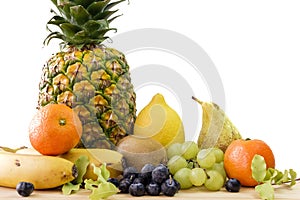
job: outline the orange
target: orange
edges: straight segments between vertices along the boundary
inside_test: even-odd
[[[65,153],[77,145],[80,140],[82,133],[82,125],[80,120],[76,113],[69,107],[64,104],[49,104],[39,109],[35,115],[30,123],[29,130],[29,137],[32,147],[42,154],[45,155],[57,155]]]
[[[273,153],[271,149],[264,141],[256,139],[250,140],[244,140],[240,139],[232,142],[228,147],[225,152],[224,157],[224,167],[229,178],[234,178],[238,179],[243,186],[248,186],[252,187],[257,185],[258,183],[252,178],[252,174],[251,165],[253,157],[257,154],[263,156],[266,162],[267,168],[272,167],[270,168],[275,168],[275,159]]]

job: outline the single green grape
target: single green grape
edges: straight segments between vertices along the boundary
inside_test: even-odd
[[[174,143],[170,145],[167,149],[167,158],[169,159],[176,155],[181,155],[181,144],[179,143]]]
[[[225,180],[227,176],[226,173],[224,166],[224,163],[222,162],[218,162],[220,163],[214,163],[214,165],[209,169],[217,171],[223,176],[224,180]]]
[[[197,157],[197,161],[201,168],[203,168],[207,169],[212,167],[216,161],[216,158],[214,152],[209,149],[202,149],[198,152]]]
[[[218,163],[223,161],[224,159],[224,153],[221,149],[214,147],[215,148],[211,148],[214,153],[216,158],[216,162]]]
[[[178,155],[176,155],[170,158],[167,164],[167,168],[168,167],[170,173],[174,175],[177,171],[183,168],[186,168],[188,164],[186,160],[182,157]]]
[[[188,168],[183,168],[179,170],[175,173],[174,178],[176,181],[180,183],[181,190],[182,189],[187,189],[192,187],[193,186],[192,182],[191,182],[189,177],[190,177],[192,170]]]
[[[190,177],[189,176],[191,183],[195,186],[202,186],[205,182],[207,178],[207,176],[204,170],[205,169],[199,168],[193,168],[191,172]]]
[[[187,160],[189,160],[195,158],[199,150],[198,145],[193,141],[188,141],[184,142],[181,146],[182,157],[183,157]]]
[[[215,170],[206,170],[207,176],[207,178],[204,184],[205,187],[209,190],[213,191],[217,191],[221,189],[224,185],[224,179],[222,175],[217,171]]]

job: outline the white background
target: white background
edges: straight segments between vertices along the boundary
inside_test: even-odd
[[[299,80],[300,52],[300,0],[185,0],[130,0],[130,5],[124,2],[120,8],[123,15],[112,24],[117,27],[119,33],[141,28],[164,28],[183,34],[198,43],[208,54],[217,68],[222,80],[226,96],[226,113],[238,128],[244,137],[257,138],[266,141],[274,151],[278,169],[293,168],[300,173],[300,158],[298,153],[299,145],[298,139],[299,133],[300,109]],[[23,1],[2,1],[0,14],[1,34],[0,39],[1,71],[0,86],[1,96],[0,100],[1,132],[0,146],[12,146],[29,145],[27,128],[37,105],[38,86],[42,67],[49,55],[57,50],[55,41],[49,46],[43,48],[43,41],[47,34],[45,27],[46,22],[50,19],[49,11],[52,5],[50,0],[45,1],[31,0]],[[137,92],[139,109],[145,105],[150,99],[146,96],[138,95],[142,92]],[[138,56],[131,55],[128,61],[134,63],[141,63]],[[201,93],[200,88],[197,97],[203,99],[207,98],[206,92]],[[172,97],[166,94],[166,100],[174,104]],[[180,113],[180,106],[174,105],[175,109]],[[193,88],[197,91],[197,84]],[[188,73],[184,76],[189,78]]]

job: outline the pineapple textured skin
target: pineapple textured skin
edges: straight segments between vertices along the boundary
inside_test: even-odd
[[[136,116],[136,97],[129,73],[129,67],[125,58],[124,54],[115,49],[105,47],[101,45],[87,45],[83,48],[69,47],[64,51],[58,52],[50,58],[43,68],[43,72],[39,86],[40,91],[39,93],[38,108],[46,105],[50,103],[63,103],[74,109],[80,118],[83,126],[83,132],[81,141],[77,147],[114,149],[119,140],[129,134],[133,134],[133,128]]]

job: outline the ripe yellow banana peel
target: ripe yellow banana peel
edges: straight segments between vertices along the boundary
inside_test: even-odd
[[[90,149],[74,148],[64,154],[56,156],[65,159],[74,163],[81,157],[79,156],[87,156],[89,160],[90,164],[88,165],[86,173],[83,178],[84,179],[90,179],[97,180],[98,176],[94,173],[94,169],[92,165],[92,164],[98,167],[105,163],[106,164],[106,168],[110,171],[110,177],[115,178],[123,174],[123,155],[116,151],[108,149]],[[17,151],[17,153],[21,154],[38,155],[42,155],[34,149],[32,148],[25,148]]]
[[[77,174],[77,169],[72,162],[62,158],[52,156],[34,155],[19,154],[3,150],[3,147],[0,153],[0,186],[7,187],[15,188],[18,183],[22,181],[29,182],[33,184],[35,189],[48,189],[57,187],[71,181],[76,178]]]
[[[221,149],[225,152],[225,151],[231,142],[237,139],[241,139],[242,137],[240,133],[230,120],[222,109],[216,104],[212,102],[205,102],[201,101],[194,97],[192,99],[199,103],[202,107],[202,127],[198,139],[198,146],[202,149],[213,147],[217,147]]]

